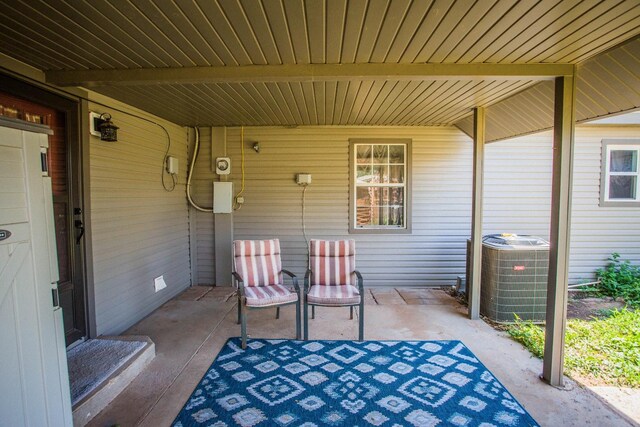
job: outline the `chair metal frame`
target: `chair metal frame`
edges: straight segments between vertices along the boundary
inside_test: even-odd
[[[309,330],[308,321],[308,306],[312,306],[312,318],[315,318],[315,306],[332,307],[350,307],[350,319],[353,319],[353,307],[359,307],[359,341],[363,341],[364,337],[364,282],[361,274],[357,269],[350,273],[355,275],[357,279],[357,288],[360,295],[360,302],[356,304],[347,304],[341,305],[333,304],[329,305],[325,304],[310,303],[307,297],[311,287],[310,284],[310,278],[313,273],[311,269],[308,269],[305,274],[304,283],[304,289],[303,293],[304,299],[304,309],[303,313],[304,319],[304,341],[308,340],[308,334]]]
[[[296,275],[287,270],[283,269],[278,273],[283,273],[290,277],[297,295],[297,300],[291,302],[267,305],[265,306],[247,306],[246,301],[244,279],[235,271],[231,272],[236,283],[237,293],[238,316],[237,323],[241,325],[242,349],[246,349],[247,335],[247,310],[254,310],[261,309],[276,308],[276,319],[279,319],[279,314],[280,306],[296,304],[296,340],[301,340],[300,306],[301,296],[301,292]],[[234,256],[234,271],[235,269],[235,254]],[[284,284],[284,275],[283,277],[283,286]]]

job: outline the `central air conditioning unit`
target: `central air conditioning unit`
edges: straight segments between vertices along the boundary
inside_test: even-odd
[[[480,313],[492,320],[501,323],[514,322],[514,314],[524,320],[529,320],[537,323],[544,322],[546,318],[546,302],[548,274],[549,248],[549,242],[537,236],[509,234],[484,235],[482,251],[481,295]]]

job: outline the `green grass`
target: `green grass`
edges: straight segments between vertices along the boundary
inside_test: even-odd
[[[640,388],[640,310],[634,311],[624,309],[611,311],[609,317],[596,319],[589,321],[574,319],[568,321],[565,339],[565,372],[570,375],[574,375],[596,379],[600,382],[612,385]],[[544,346],[544,328],[537,325],[517,319],[516,323],[510,326],[507,331],[516,340],[520,342],[538,357],[542,357]]]

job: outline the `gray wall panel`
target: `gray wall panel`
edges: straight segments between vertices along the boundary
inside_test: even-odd
[[[90,103],[90,110],[98,112],[109,112],[119,129],[117,142],[102,142],[96,137],[91,137],[90,146],[91,180],[91,218],[92,224],[96,319],[98,334],[118,334],[141,319],[190,285],[188,210],[184,195],[186,176],[187,152],[187,136],[184,128],[133,109],[116,101],[94,94],[91,99],[124,111],[145,117],[162,124],[171,134],[171,149],[169,154],[179,159],[180,169],[178,184],[174,192],[167,192],[162,188],[160,177],[167,140],[164,131],[154,124],[95,103]],[[168,287],[157,294],[154,290],[154,278],[163,274]]]
[[[214,249],[214,219],[212,213],[196,211],[194,225],[196,229],[197,241],[197,278],[198,284],[205,285],[211,285],[215,284]],[[199,128],[200,132],[200,146],[198,158],[194,166],[193,178],[191,183],[192,187],[192,198],[199,205],[204,208],[212,208],[213,180],[218,178],[212,171],[211,150],[211,128]]]
[[[310,173],[314,179],[307,192],[306,215],[308,237],[329,239],[352,238],[357,240],[357,263],[369,286],[453,284],[456,276],[464,272],[464,251],[466,238],[469,234],[471,175],[471,145],[466,137],[455,128],[439,127],[310,127],[290,128],[274,127],[245,127],[245,205],[234,213],[234,234],[236,239],[263,239],[275,237],[282,239],[283,265],[302,277],[306,268],[306,246],[302,233],[302,188],[294,183],[295,173]],[[388,138],[412,138],[413,145],[413,233],[408,235],[348,235],[348,208],[349,138]],[[228,128],[227,133],[227,150],[232,159],[231,178],[238,192],[241,184],[240,128]],[[213,235],[200,230],[202,222],[198,219],[198,248],[211,247]],[[213,173],[200,168],[195,181],[203,185],[216,178]],[[201,271],[212,268],[212,260],[200,257],[198,265]],[[203,195],[202,203],[210,205],[212,193],[196,190]],[[202,147],[198,164],[208,162],[207,150]],[[251,149],[254,142],[260,142],[261,152],[257,153]]]
[[[237,239],[262,239],[277,237],[282,241],[284,265],[301,276],[306,266],[306,252],[301,226],[301,188],[294,183],[295,173],[312,173],[313,181],[307,192],[306,218],[308,236],[314,238],[353,238],[357,240],[358,266],[371,286],[452,284],[456,276],[464,273],[465,241],[469,235],[471,180],[471,141],[452,128],[434,127],[308,127],[292,128],[258,127],[245,129],[245,205],[234,214],[234,232]],[[593,279],[595,269],[602,266],[611,252],[618,251],[635,262],[640,262],[640,217],[637,208],[599,208],[600,152],[602,139],[640,137],[639,128],[582,126],[577,129],[576,161],[574,181],[573,224],[570,283]],[[371,137],[413,139],[413,232],[409,235],[348,235],[348,139]],[[549,225],[551,172],[551,134],[547,132],[489,144],[486,151],[484,215],[483,233],[511,232],[549,237]],[[241,175],[240,128],[229,128],[227,144],[233,167],[231,177],[239,190]],[[198,248],[213,247],[211,215],[204,215],[204,221],[198,223]],[[214,174],[202,167],[195,181],[205,184],[214,179]],[[198,259],[199,269],[213,273],[213,260],[209,256]],[[202,191],[203,204],[211,203],[210,191]],[[256,153],[251,148],[254,142],[260,142],[262,152]],[[210,163],[203,145],[200,162]]]

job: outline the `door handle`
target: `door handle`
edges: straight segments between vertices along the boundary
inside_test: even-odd
[[[74,224],[75,228],[79,230],[79,233],[76,239],[76,244],[79,244],[83,236],[85,231],[84,226],[82,220],[76,219],[74,222]]]
[[[54,309],[58,308],[60,304],[59,295],[59,293],[57,287],[56,288],[52,288],[52,301]]]

